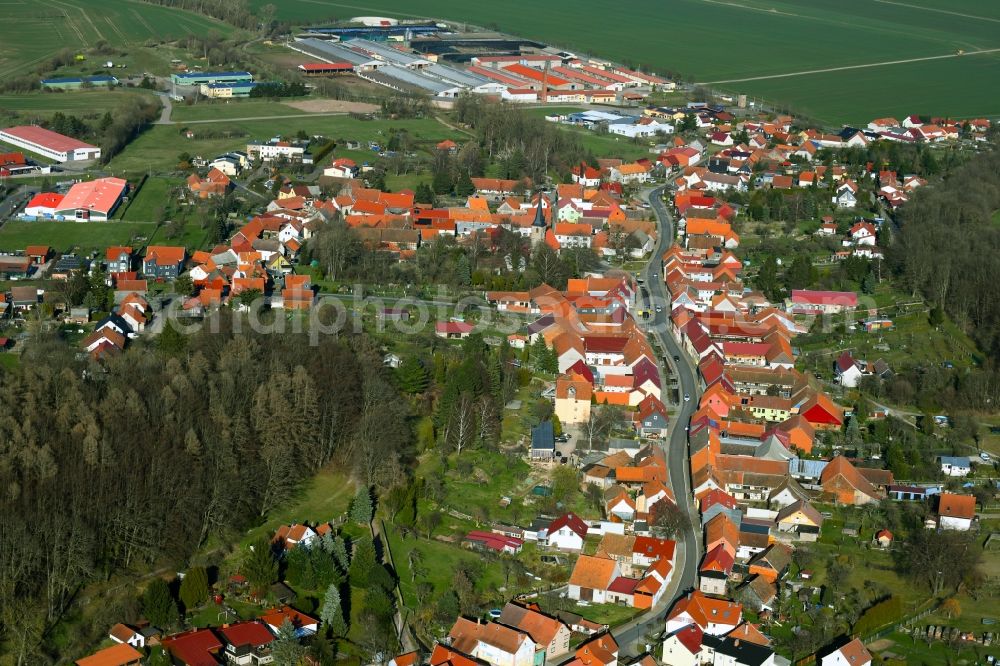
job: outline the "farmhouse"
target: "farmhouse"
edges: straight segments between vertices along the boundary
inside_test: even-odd
[[[0,131],[0,141],[2,141],[59,162],[90,160],[100,159],[101,155],[100,148],[38,126],[15,126]]]
[[[939,497],[938,510],[939,521],[938,526],[942,529],[965,531],[969,530],[975,517],[976,497],[971,495],[960,495],[949,493],[941,493]]]
[[[266,142],[256,141],[248,142],[246,152],[253,158],[259,159],[264,162],[269,162],[281,159],[302,164],[312,164],[312,155],[308,152],[306,144],[295,143],[278,138],[274,138]]]

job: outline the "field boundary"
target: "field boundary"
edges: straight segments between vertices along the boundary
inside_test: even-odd
[[[888,61],[855,65],[851,65],[778,74],[757,76],[697,83],[694,85],[712,85],[747,82],[818,74],[877,67],[911,63],[996,53],[1000,52],[1000,48],[993,48],[966,52]]]

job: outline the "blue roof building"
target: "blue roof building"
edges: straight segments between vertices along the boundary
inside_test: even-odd
[[[245,71],[236,71],[232,72],[198,72],[176,73],[171,76],[172,82],[176,84],[193,86],[198,85],[220,83],[229,83],[248,82],[253,80],[252,74]]]

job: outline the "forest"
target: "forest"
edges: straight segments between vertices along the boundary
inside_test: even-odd
[[[904,286],[915,294],[920,294],[934,306],[941,308],[973,337],[988,357],[991,368],[1000,358],[1000,285],[995,277],[1000,273],[1000,230],[994,216],[1000,208],[1000,151],[995,149],[975,157],[947,174],[943,181],[918,190],[912,200],[900,209],[896,220],[899,228],[887,255],[888,264]]]
[[[7,651],[21,664],[58,658],[58,647],[49,638],[64,619],[71,624],[79,617],[74,603],[90,584],[162,567],[181,567],[211,537],[226,542],[259,522],[275,507],[289,499],[303,481],[327,464],[340,465],[363,484],[388,489],[405,480],[412,450],[408,408],[382,366],[380,350],[365,336],[329,339],[310,347],[306,334],[265,335],[234,331],[228,318],[221,319],[219,332],[180,338],[170,335],[171,345],[149,346],[138,343],[102,367],[78,360],[73,350],[57,339],[41,337],[28,344],[18,369],[0,374],[0,584],[0,622]],[[93,631],[105,632],[107,618],[101,618]]]

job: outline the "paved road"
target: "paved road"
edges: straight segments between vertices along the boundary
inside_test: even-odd
[[[153,124],[172,124],[171,118],[172,110],[172,101],[167,93],[159,92],[153,93],[160,98],[162,104],[161,109],[161,115],[159,120]]]
[[[677,598],[696,586],[697,566],[701,558],[701,536],[695,526],[700,524],[691,499],[686,426],[697,405],[698,389],[692,364],[668,330],[669,301],[661,273],[661,257],[673,242],[674,234],[672,219],[661,198],[665,187],[661,186],[649,192],[647,197],[659,221],[658,242],[643,273],[644,280],[652,304],[661,306],[661,312],[655,312],[647,330],[668,356],[672,372],[678,377],[681,396],[679,409],[672,421],[666,451],[671,488],[680,506],[688,509],[691,517],[689,529],[677,537],[678,545],[677,565],[667,591],[658,605],[632,622],[615,629],[613,633],[624,653],[637,654],[644,651],[645,635],[662,633],[665,628],[665,613]],[[685,393],[691,396],[690,402],[682,400]],[[680,362],[673,362],[673,356],[679,357]]]

